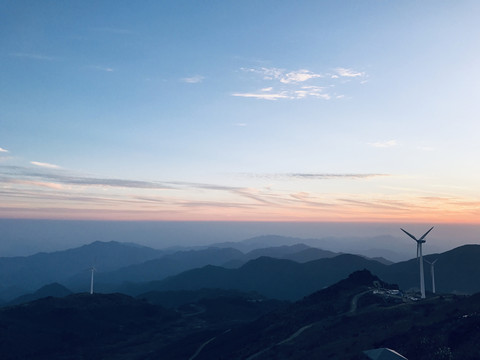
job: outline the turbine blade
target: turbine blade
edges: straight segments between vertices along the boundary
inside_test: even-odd
[[[414,240],[418,242],[418,239],[417,241],[416,237],[409,233],[405,230],[401,228],[401,230]]]
[[[432,265],[436,263],[438,259],[439,258],[436,259],[431,263]]]
[[[417,258],[419,258],[420,243],[418,241],[417,244]]]
[[[424,239],[427,235],[434,227],[432,227],[419,239],[420,241]]]
[[[424,258],[424,261],[431,265],[433,264],[433,263]]]

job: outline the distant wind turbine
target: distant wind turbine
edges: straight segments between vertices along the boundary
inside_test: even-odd
[[[401,227],[401,230],[415,241],[417,242],[417,258],[419,258],[420,268],[420,282],[421,298],[424,299],[425,297],[425,289],[424,274],[423,259],[422,248],[422,244],[426,242],[424,239],[428,234],[434,227],[432,227],[419,239],[418,239],[414,236],[403,229]]]
[[[91,279],[90,290],[90,294],[93,294],[94,290],[94,273],[96,270],[96,268],[92,265],[90,269],[91,273]]]
[[[435,283],[435,281],[434,264],[436,263],[438,259],[436,259],[432,262],[429,262],[429,261],[425,259],[425,260],[429,265],[430,263],[431,268],[432,286],[432,291],[435,295],[436,292]]]

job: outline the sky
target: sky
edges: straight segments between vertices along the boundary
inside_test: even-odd
[[[480,224],[479,114],[480,1],[355,0],[345,1],[220,0],[216,1],[0,1],[0,218],[22,219],[318,222],[400,222],[437,224],[448,223]]]

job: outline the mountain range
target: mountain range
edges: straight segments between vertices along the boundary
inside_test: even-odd
[[[161,279],[191,269],[208,265],[223,265],[229,267],[238,267],[244,264],[249,260],[258,256],[265,255],[280,257],[290,257],[299,261],[304,261],[327,256],[334,256],[335,253],[312,248],[304,245],[281,246],[255,250],[246,254],[236,249],[230,248],[213,247],[175,251],[171,249],[158,250],[130,243],[121,243],[113,241],[103,242],[96,241],[90,244],[67,250],[49,253],[39,253],[34,255],[22,257],[6,257],[0,258],[0,299],[8,301],[26,293],[30,293],[47,284],[58,282],[75,291],[85,291],[88,287],[90,279],[90,269],[93,265],[98,270],[95,274],[96,282],[106,284],[102,289],[109,290],[124,282],[142,282]]]
[[[244,253],[237,249],[225,247],[218,247],[179,251],[157,250],[129,243],[107,242],[95,242],[78,248],[52,253],[42,253],[26,257],[0,258],[0,278],[2,286],[0,296],[6,303],[20,296],[33,293],[44,285],[58,283],[75,292],[87,291],[90,284],[90,266],[95,265],[95,290],[102,292],[122,292],[133,296],[153,291],[197,290],[204,288],[216,288],[258,292],[268,297],[287,300],[296,300],[312,292],[335,283],[356,270],[367,269],[389,282],[397,283],[402,289],[419,288],[418,259],[394,263],[381,259],[370,259],[358,255],[333,253],[303,244],[286,245],[257,249]],[[480,285],[475,280],[480,274],[480,267],[477,261],[480,255],[480,245],[465,245],[443,253],[424,256],[428,260],[438,259],[435,265],[436,292],[468,294],[480,291]],[[430,267],[425,264],[426,290],[431,289]]]
[[[209,265],[200,268],[189,270],[162,280],[143,283],[125,283],[115,290],[133,295],[137,295],[143,292],[153,291],[196,290],[204,288],[213,288],[232,289],[242,291],[255,291],[272,298],[290,300],[297,300],[310,293],[328,286],[344,278],[356,270],[367,269],[376,274],[387,281],[398,284],[401,288],[406,290],[419,288],[419,265],[417,259],[386,265],[378,261],[351,254],[341,254],[334,257],[319,259],[303,263],[299,263],[288,259],[277,259],[269,257],[261,257],[250,261],[237,269],[229,269],[224,267]],[[426,259],[432,261],[436,259],[435,268],[436,289],[438,293],[471,294],[480,291],[480,285],[477,280],[480,275],[480,265],[477,261],[480,257],[480,245],[465,245],[440,254],[427,255]],[[427,291],[432,291],[430,268],[425,262],[425,278]]]

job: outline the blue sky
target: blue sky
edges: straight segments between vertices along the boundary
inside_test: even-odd
[[[480,200],[477,188],[480,177],[477,163],[480,104],[478,98],[480,41],[480,3],[473,1],[254,1],[0,1],[0,205],[0,217],[14,218],[159,220],[378,221],[479,222]]]

